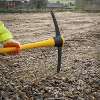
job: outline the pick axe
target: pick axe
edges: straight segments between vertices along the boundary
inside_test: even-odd
[[[54,11],[51,11],[51,15],[54,23],[56,35],[55,37],[52,37],[46,40],[39,41],[37,42],[29,43],[21,45],[21,50],[28,49],[36,48],[43,47],[57,47],[58,49],[58,59],[57,72],[59,73],[61,66],[61,61],[62,51],[62,47],[64,43],[64,40],[62,36],[61,35],[58,25],[56,18],[53,12]],[[8,53],[9,52],[16,51],[16,48],[14,47],[9,47],[5,48],[0,48],[0,53]]]

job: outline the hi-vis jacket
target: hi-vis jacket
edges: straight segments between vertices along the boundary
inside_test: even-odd
[[[3,22],[0,21],[0,42],[2,42],[13,38],[13,37],[10,31],[5,27]]]

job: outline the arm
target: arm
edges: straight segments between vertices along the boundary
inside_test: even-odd
[[[20,49],[20,43],[14,40],[12,35],[10,31],[6,28],[2,22],[0,22],[0,41],[3,45],[5,47],[16,47],[16,51],[15,52],[11,52],[8,54],[15,54],[19,53]]]
[[[2,22],[0,22],[0,42],[2,42],[12,39],[13,37],[10,31],[6,28]]]

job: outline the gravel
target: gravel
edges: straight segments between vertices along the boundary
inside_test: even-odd
[[[60,74],[56,72],[57,60],[57,48],[42,48],[23,51],[18,55],[11,56],[7,55],[8,56],[0,55],[0,100],[99,100],[100,98],[100,21],[99,23],[100,17],[100,13],[82,13],[63,12],[59,13],[56,13],[56,15],[60,29],[64,37],[65,41],[63,49],[62,62],[62,66]],[[22,44],[47,39],[47,38],[55,36],[55,32],[53,24],[52,19],[49,13],[31,13],[29,14],[26,13],[22,14],[2,14],[0,15],[0,19],[5,22],[5,25],[10,29],[13,34],[15,39],[22,43]]]

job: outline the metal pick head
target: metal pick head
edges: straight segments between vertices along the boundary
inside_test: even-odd
[[[58,47],[58,65],[57,65],[57,73],[59,73],[61,68],[62,45],[63,45],[63,41],[60,33],[59,27],[56,18],[54,14],[53,11],[51,11],[51,15],[54,23],[54,26],[55,26],[55,32],[56,32],[56,36],[55,36],[55,43],[57,44],[56,46]],[[60,42],[59,42],[60,41]],[[61,42],[62,42],[62,43]],[[60,45],[61,44],[61,45]]]

